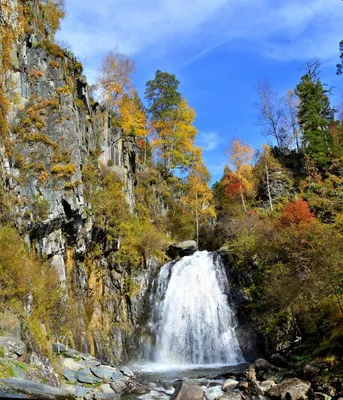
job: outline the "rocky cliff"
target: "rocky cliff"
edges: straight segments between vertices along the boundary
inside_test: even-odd
[[[11,219],[25,239],[27,247],[49,262],[57,272],[59,283],[64,293],[64,301],[74,313],[73,325],[56,340],[72,342],[79,351],[88,352],[106,361],[121,361],[129,358],[131,349],[134,344],[134,330],[139,328],[139,322],[144,316],[146,291],[153,276],[156,263],[149,261],[138,271],[115,262],[113,255],[120,247],[120,237],[110,237],[104,229],[96,224],[90,199],[85,187],[85,172],[90,165],[96,169],[104,166],[118,176],[130,210],[135,206],[136,171],[139,165],[134,137],[124,137],[120,128],[113,126],[111,113],[91,99],[86,79],[82,74],[82,67],[73,54],[54,43],[41,25],[44,18],[39,1],[17,2],[18,9],[27,23],[24,29],[18,28],[18,34],[11,44],[11,67],[6,71],[6,79],[11,89],[5,93],[10,105],[7,115],[9,130],[1,139],[0,154],[0,168],[4,191],[11,200]],[[17,23],[4,19],[0,23]],[[97,245],[97,256],[93,254]]]

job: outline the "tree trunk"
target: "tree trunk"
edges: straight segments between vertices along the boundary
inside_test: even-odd
[[[144,142],[144,166],[146,165],[147,151],[147,137],[145,137]]]
[[[269,202],[270,208],[272,212],[273,210],[273,204],[271,195],[270,186],[269,172],[267,159],[265,159],[265,167],[266,173],[267,187]]]
[[[243,208],[246,213],[247,211],[247,209],[245,203],[243,191],[242,184],[240,180],[240,192]]]
[[[296,146],[297,152],[298,154],[300,149],[299,140],[299,136],[298,132],[294,127],[293,132],[293,134],[295,138],[296,142]]]

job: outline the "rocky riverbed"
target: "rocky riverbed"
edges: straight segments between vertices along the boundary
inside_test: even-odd
[[[114,399],[131,400],[135,399],[152,400],[253,400],[260,399],[291,400],[311,399],[318,400],[339,399],[342,393],[343,379],[337,376],[333,377],[328,376],[326,362],[313,362],[295,370],[281,355],[274,355],[270,360],[258,359],[252,364],[241,364],[237,366],[214,366],[206,368],[189,369],[157,370],[149,367],[125,366],[115,366],[106,364],[92,356],[66,347],[59,343],[54,344],[56,378],[53,385],[47,385],[44,370],[50,366],[40,366],[20,361],[25,351],[25,346],[18,340],[14,341],[10,338],[2,338],[3,352],[0,367],[1,377],[7,374],[7,378],[0,379],[0,398],[67,399],[83,399],[87,400]]]

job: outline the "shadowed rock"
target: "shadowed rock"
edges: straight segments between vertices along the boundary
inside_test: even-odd
[[[194,254],[197,250],[197,245],[195,241],[191,240],[187,241],[185,241],[180,243],[171,245],[168,247],[166,252],[167,256],[173,259],[180,257],[188,256]]]

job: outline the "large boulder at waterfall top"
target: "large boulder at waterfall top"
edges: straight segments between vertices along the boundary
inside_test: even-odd
[[[170,400],[203,400],[203,394],[204,396],[203,389],[199,386],[198,386],[186,381],[184,381],[179,384]]]
[[[167,256],[173,259],[180,257],[188,256],[194,254],[197,250],[197,245],[195,241],[191,240],[187,241],[186,241],[171,245],[167,248],[166,252]]]

